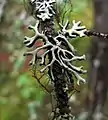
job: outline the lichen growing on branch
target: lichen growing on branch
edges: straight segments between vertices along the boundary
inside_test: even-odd
[[[35,63],[38,58],[37,57],[37,52],[38,54],[39,50],[46,49],[46,50],[41,56],[41,63],[39,64],[44,65],[45,63],[45,59],[49,52],[51,52],[52,58],[52,60],[42,69],[39,71],[43,72],[48,68],[50,68],[51,72],[51,76],[54,81],[54,78],[52,70],[53,64],[55,61],[59,63],[59,65],[71,72],[72,72],[77,79],[78,86],[80,82],[81,81],[85,83],[85,79],[84,79],[78,74],[85,73],[86,73],[86,70],[82,70],[83,66],[77,67],[71,64],[73,62],[71,61],[80,60],[85,60],[85,55],[81,56],[76,56],[75,54],[75,50],[73,46],[69,43],[68,37],[72,37],[76,38],[78,34],[80,37],[84,36],[84,34],[85,30],[86,30],[84,26],[79,26],[80,22],[75,23],[75,21],[73,21],[73,25],[71,29],[67,30],[66,31],[67,26],[67,22],[64,27],[62,24],[62,28],[61,30],[56,37],[52,37],[53,41],[53,44],[52,42],[48,40],[47,36],[43,33],[40,33],[38,29],[39,27],[39,22],[38,19],[35,26],[29,26],[29,29],[33,30],[35,33],[36,34],[32,37],[25,37],[25,38],[24,42],[27,47],[32,47],[36,40],[38,40],[40,37],[43,40],[44,44],[43,46],[39,47],[32,51],[27,52],[23,55],[31,55],[33,56],[31,61],[30,62],[31,65],[35,65]],[[66,47],[70,48],[69,49],[69,50],[62,48],[63,43],[64,44],[66,44]]]
[[[50,19],[53,15],[54,13],[55,15],[55,12],[53,8],[53,3],[55,3],[55,0],[30,0],[30,2],[34,10],[34,12],[35,16],[43,21],[47,20],[45,19]]]
[[[63,25],[59,23],[60,27],[60,30],[56,32],[57,31],[53,31],[53,28],[51,28],[53,24],[53,17],[55,13],[53,6],[55,2],[55,0],[30,0],[30,3],[33,8],[33,12],[36,19],[37,19],[36,22],[35,26],[31,26],[31,24],[28,28],[33,31],[34,31],[34,36],[30,37],[25,36],[24,43],[28,48],[32,48],[37,40],[41,39],[43,43],[43,45],[35,48],[34,50],[29,51],[24,54],[26,56],[31,55],[32,57],[31,62],[30,60],[30,65],[35,66],[37,62],[38,58],[38,53],[41,49],[42,50],[44,51],[42,55],[40,57],[40,64],[43,68],[40,71],[40,73],[44,73],[47,68],[48,72],[52,85],[54,88],[54,94],[56,102],[56,105],[53,118],[52,120],[64,120],[68,119],[69,120],[73,120],[73,116],[70,109],[68,102],[69,102],[69,94],[68,94],[70,90],[69,86],[70,84],[74,84],[74,81],[72,77],[74,75],[76,79],[76,82],[79,86],[81,82],[85,83],[87,81],[80,75],[88,72],[85,70],[83,70],[83,66],[77,66],[73,65],[73,61],[79,61],[84,60],[86,59],[85,55],[79,56],[77,56],[75,51],[76,51],[74,47],[70,42],[73,38],[86,36],[85,32],[87,31],[85,27],[80,25],[81,23],[80,21],[76,22],[75,21],[74,19],[72,22],[72,26],[70,27],[68,19],[67,22]],[[54,34],[53,35],[50,33],[54,32]]]

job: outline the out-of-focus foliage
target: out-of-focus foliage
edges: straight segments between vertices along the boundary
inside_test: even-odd
[[[35,21],[31,15],[27,13],[30,9],[27,9],[27,11],[25,11],[24,4],[23,0],[7,0],[2,13],[0,24],[0,78],[0,120],[47,120],[48,113],[51,109],[50,96],[47,94],[45,92],[39,85],[33,77],[31,77],[32,75],[31,71],[29,71],[28,66],[28,60],[25,60],[25,57],[23,57],[23,53],[27,50],[23,44],[23,40],[25,35],[30,35],[34,34],[29,31],[28,32],[27,26],[32,23],[34,24]],[[56,24],[55,25],[56,30],[58,22],[64,23],[68,18],[70,22],[74,19],[79,21],[79,20],[83,21],[83,25],[87,26],[87,28],[91,28],[92,24],[92,5],[90,1],[91,0],[57,0],[57,6],[55,6],[57,9],[57,13],[58,13],[55,19]],[[86,53],[90,39],[86,38],[81,38],[83,39],[73,39],[71,43],[75,46],[80,53]],[[80,102],[85,98],[81,97],[78,93],[76,101],[76,96],[74,96],[70,100],[70,102],[74,101],[73,112],[77,113],[80,109],[74,106],[79,106]],[[44,76],[41,80],[41,81],[44,85],[46,82],[46,76]],[[81,63],[79,64],[84,64],[84,66],[87,66],[87,63]],[[60,19],[57,20],[57,17],[60,17]],[[27,6],[26,3],[25,6]]]

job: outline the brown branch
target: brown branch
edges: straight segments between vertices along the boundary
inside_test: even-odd
[[[88,30],[83,33],[89,37],[92,36],[102,37],[103,38],[107,38],[108,40],[108,34],[101,33],[93,31],[90,31]]]

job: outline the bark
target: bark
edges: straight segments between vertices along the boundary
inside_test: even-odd
[[[53,68],[54,80],[55,81],[51,80],[53,84],[54,86],[55,99],[56,103],[55,108],[52,109],[54,109],[53,112],[54,110],[54,115],[52,120],[54,119],[58,120],[58,119],[62,120],[64,118],[66,118],[68,120],[68,119],[74,117],[71,115],[71,111],[70,108],[68,104],[68,100],[69,100],[67,91],[65,91],[66,85],[67,84],[65,74],[66,71],[58,64],[60,63],[54,62]],[[53,19],[46,21],[41,23],[41,28],[44,32],[45,31],[46,36],[50,39],[48,40],[53,42],[51,38],[50,37],[50,36],[54,37],[56,33],[55,32],[53,28]],[[52,59],[52,57],[50,53],[49,54],[48,59],[49,57],[49,63]],[[50,68],[48,73],[49,75],[50,77]],[[65,117],[63,116],[68,115]],[[67,74],[69,74],[68,72]],[[71,77],[73,76],[69,76]],[[49,78],[51,79],[51,77]],[[71,79],[73,78],[69,78]],[[58,112],[57,110],[58,108]],[[60,118],[61,116],[61,119]]]

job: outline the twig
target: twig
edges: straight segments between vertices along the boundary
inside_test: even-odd
[[[106,38],[108,39],[108,34],[101,33],[93,31],[90,31],[88,30],[83,33],[89,37],[90,36],[95,36],[99,37]]]

